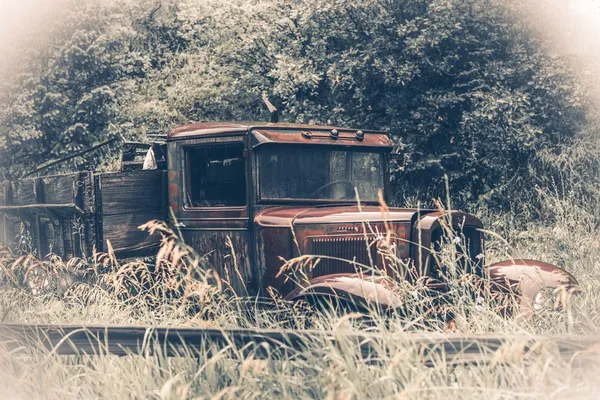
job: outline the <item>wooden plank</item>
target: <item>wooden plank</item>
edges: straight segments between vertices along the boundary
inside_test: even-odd
[[[7,237],[8,237],[7,233],[8,225],[7,216],[3,214],[0,213],[0,245],[8,246],[8,241]]]
[[[21,221],[7,215],[3,215],[5,224],[4,229],[4,237],[5,239],[3,243],[6,246],[10,247],[13,245],[20,226]]]
[[[35,197],[36,198],[35,202],[39,204],[43,204],[44,202],[44,190],[43,183],[41,178],[36,178],[33,183],[34,187],[34,191]]]
[[[164,199],[166,195],[166,187],[163,193],[163,171],[157,170],[151,171],[133,171],[124,173],[108,174],[101,175],[102,202],[103,208],[103,215],[114,215],[130,213],[134,210],[137,212],[158,211],[162,210]]]
[[[81,174],[80,179],[84,184],[77,196],[81,198],[81,202],[85,216],[80,220],[84,227],[82,238],[79,234],[73,236],[73,249],[75,256],[91,256],[95,251],[102,251],[98,246],[102,243],[97,236],[97,231],[96,202],[97,200],[95,188],[95,175],[91,172],[87,172]]]
[[[5,246],[9,246],[12,241],[10,231],[10,224],[9,217],[0,211],[0,244]],[[10,194],[10,181],[4,181],[0,183],[0,206],[6,206],[11,203]]]
[[[37,196],[36,179],[27,179],[25,180],[11,181],[12,205],[26,205],[35,204],[37,200]]]
[[[96,244],[96,248],[98,252],[105,252],[104,233],[103,204],[102,185],[102,175],[95,175],[93,179],[94,200],[95,220],[94,232]]]
[[[79,191],[78,181],[81,185],[83,183],[79,181],[79,174],[48,177],[41,178],[43,185],[43,195],[44,193],[43,203],[48,204],[60,204],[71,203],[78,204],[77,195]]]
[[[37,258],[41,259],[47,256],[49,254],[44,253],[44,249],[42,245],[42,236],[40,222],[40,215],[35,215],[31,218],[32,224],[32,236],[34,249],[33,253]]]
[[[5,206],[9,204],[9,195],[10,181],[3,181],[5,182],[0,182],[0,206]]]
[[[167,220],[167,214],[165,205],[166,190],[165,171],[154,170],[152,171],[132,171],[123,173],[103,174],[98,177],[96,200],[98,232],[98,237],[102,237],[103,242],[101,247],[105,250],[104,245],[108,239],[116,253],[141,253],[146,249],[158,246],[160,237],[151,237],[145,232],[140,231],[137,227],[151,220]]]
[[[140,248],[145,248],[159,245],[160,235],[149,236],[148,232],[141,231],[137,227],[157,218],[156,213],[150,212],[140,212],[128,214],[103,216],[103,234],[104,240],[110,240],[113,249],[117,252],[128,251]]]
[[[541,352],[546,351],[571,362],[597,359],[600,349],[600,336],[569,336],[553,337],[499,334],[478,335],[410,333],[387,334],[367,333],[339,333],[327,331],[295,330],[229,329],[179,328],[129,326],[34,325],[0,324],[1,345],[9,351],[46,350],[61,355],[97,355],[112,354],[122,356],[133,354],[159,353],[165,356],[179,356],[187,354],[205,355],[206,351],[228,349],[240,351],[246,355],[252,354],[255,358],[284,359],[304,356],[309,348],[320,349],[336,348],[341,351],[353,349],[369,362],[389,359],[394,356],[390,351],[406,350],[408,357],[411,353],[426,365],[434,366],[442,362],[449,364],[468,364],[492,362],[521,363],[525,359],[538,360]],[[502,356],[505,349],[510,350],[510,357]],[[391,349],[386,343],[393,344]]]
[[[83,215],[83,211],[74,204],[33,204],[17,206],[0,206],[0,213],[4,213],[8,215],[35,214],[44,214],[48,211],[62,216],[79,215]]]
[[[72,220],[68,219],[70,220],[65,220],[61,221],[61,226],[62,232],[60,235],[62,239],[61,241],[63,246],[62,254],[64,254],[63,259],[67,260],[75,256],[74,252],[73,231]]]

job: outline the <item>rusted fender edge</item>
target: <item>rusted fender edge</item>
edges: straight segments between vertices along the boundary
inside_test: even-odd
[[[578,291],[579,283],[572,274],[556,266],[541,261],[522,259],[514,259],[496,263],[486,267],[487,275],[497,286],[499,290],[505,291],[518,296],[519,304],[523,312],[532,312],[541,308],[543,304],[549,301],[551,296],[557,296],[555,301],[560,302],[559,307],[563,305],[569,295]]]
[[[389,310],[394,309],[402,305],[403,301],[392,289],[392,284],[384,278],[380,277],[374,277],[358,274],[334,274],[317,277],[311,280],[305,285],[297,288],[284,298],[289,301],[304,300],[311,302],[315,300],[326,301],[333,301],[337,302],[341,300],[347,304],[356,306],[360,308],[370,304],[374,304]]]

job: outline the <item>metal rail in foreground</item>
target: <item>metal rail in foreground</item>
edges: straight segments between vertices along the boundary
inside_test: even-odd
[[[0,347],[10,351],[47,349],[58,355],[100,355],[161,354],[166,356],[197,355],[216,350],[228,349],[246,355],[251,353],[258,358],[302,357],[304,350],[336,347],[341,350],[360,351],[364,359],[375,361],[383,356],[382,352],[419,351],[427,364],[438,360],[453,363],[472,363],[492,361],[505,361],[512,357],[533,356],[547,350],[568,359],[586,358],[592,355],[600,356],[600,336],[543,337],[506,335],[476,335],[468,336],[452,334],[403,334],[387,336],[369,333],[353,334],[312,331],[285,331],[233,329],[173,328],[129,326],[36,325],[0,324]]]

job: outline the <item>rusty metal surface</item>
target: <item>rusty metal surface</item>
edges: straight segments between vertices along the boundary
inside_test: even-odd
[[[389,238],[395,247],[397,257],[406,261],[410,253],[410,222],[417,211],[406,209],[390,209],[383,212],[379,207],[365,206],[360,209],[356,206],[333,206],[329,207],[277,207],[264,210],[255,216],[254,221],[256,225],[258,244],[257,261],[261,268],[261,280],[265,288],[271,286],[283,294],[288,293],[296,287],[291,281],[285,281],[285,275],[277,277],[283,264],[282,260],[304,254],[323,256],[315,268],[303,272],[310,278],[333,273],[354,272],[358,269],[356,264],[351,264],[352,260],[369,267],[388,268],[383,259],[377,252],[377,242],[387,239],[387,229],[392,228]],[[346,262],[339,259],[350,260]]]
[[[168,205],[171,212],[178,216],[180,207],[181,185],[182,180],[179,167],[180,163],[177,156],[178,154],[176,145],[171,144],[167,146],[168,182]],[[167,213],[168,217],[171,218],[171,213]]]
[[[242,140],[249,151],[248,134],[254,132],[253,138],[260,136],[263,141],[280,143],[293,142],[311,144],[329,142],[341,145],[355,144],[365,146],[390,147],[389,137],[381,132],[369,131],[359,139],[355,130],[332,127],[290,124],[264,124],[209,123],[189,125],[177,128],[169,134],[168,154],[169,170],[169,204],[174,212],[185,239],[201,254],[212,254],[207,257],[220,274],[236,275],[227,259],[230,249],[223,248],[222,243],[235,237],[235,246],[242,257],[241,265],[249,264],[244,273],[243,283],[250,286],[250,290],[264,293],[267,288],[273,288],[285,295],[296,286],[279,274],[283,261],[308,250],[301,233],[300,248],[296,246],[290,226],[313,228],[312,233],[328,234],[320,224],[328,223],[336,234],[348,234],[348,226],[337,226],[341,224],[352,224],[365,222],[378,224],[383,221],[409,221],[415,213],[411,210],[394,209],[383,215],[379,207],[371,206],[360,211],[357,207],[284,207],[266,208],[255,204],[256,194],[255,182],[257,178],[253,157],[247,157],[248,193],[247,207],[189,207],[185,205],[186,176],[182,150],[191,146],[210,146]],[[400,256],[408,256],[408,236],[411,230],[402,225],[400,231],[404,242],[398,246]],[[339,129],[334,139],[330,134],[331,129]],[[214,241],[218,235],[220,243]],[[381,225],[375,229],[384,230]]]
[[[255,295],[258,289],[256,266],[253,258],[254,248],[250,215],[251,205],[249,194],[247,194],[246,205],[234,206],[192,206],[187,195],[192,177],[186,169],[187,165],[185,154],[187,148],[211,147],[217,145],[242,143],[246,147],[247,140],[245,136],[241,136],[236,124],[201,124],[183,127],[172,135],[182,134],[181,138],[190,139],[185,136],[187,132],[201,126],[205,129],[215,129],[222,133],[217,137],[209,138],[204,137],[191,140],[180,140],[168,142],[168,194],[169,206],[177,220],[170,223],[182,233],[184,241],[195,249],[203,259],[204,266],[215,271],[226,285],[238,295]],[[250,167],[246,165],[246,175],[248,176]]]
[[[248,131],[248,127],[247,125],[231,123],[198,123],[194,124],[189,124],[177,127],[168,132],[167,135],[168,140],[185,139],[206,135],[216,135],[223,136],[229,133],[244,133]]]
[[[341,273],[322,276],[311,279],[308,283],[297,288],[285,297],[286,300],[294,301],[300,299],[308,299],[312,296],[326,296],[340,298],[355,304],[367,303],[376,304],[388,308],[397,308],[403,304],[402,298],[395,293],[388,280],[378,277],[374,277],[357,273],[351,274],[345,274]]]
[[[512,281],[517,281],[526,275],[534,279],[542,278],[549,286],[555,287],[563,285],[576,285],[577,281],[574,276],[566,271],[551,264],[535,260],[521,259],[511,259],[490,265],[487,269],[492,279],[499,280],[508,279]]]
[[[336,129],[341,132],[355,132],[359,129],[352,129],[333,126],[326,126],[303,124],[279,123],[251,122],[229,123],[225,122],[223,123],[202,123],[190,124],[178,127],[172,130],[167,134],[168,140],[190,139],[193,138],[213,136],[225,136],[233,134],[246,134],[251,131],[256,130],[273,130],[277,131],[294,130],[301,132],[306,130],[313,131],[330,131]],[[385,135],[385,132],[370,130],[363,130],[364,133],[373,133]]]
[[[295,243],[293,239],[292,232],[289,226],[273,227],[266,228],[257,226],[255,231],[256,249],[254,261],[256,265],[256,270],[258,275],[256,281],[262,292],[266,294],[265,290],[270,287],[285,295],[296,286],[290,281],[286,281],[286,275],[280,273],[283,263],[282,259],[287,260],[291,259],[295,249]]]
[[[217,145],[241,143],[247,146],[247,138],[236,133],[235,135],[208,139],[184,140],[168,143],[168,188],[169,206],[179,221],[190,228],[197,227],[202,227],[201,221],[209,221],[212,227],[219,229],[220,221],[224,221],[220,228],[229,229],[228,220],[246,220],[244,227],[248,229],[249,210],[252,205],[250,194],[250,190],[247,190],[246,206],[211,206],[201,207],[191,206],[186,200],[191,178],[190,173],[186,171],[187,167],[184,152],[187,148],[209,147]],[[250,166],[246,165],[246,175],[250,176]]]
[[[333,137],[329,130],[305,130],[292,132],[288,131],[265,130],[260,128],[252,131],[253,135],[253,148],[262,145],[271,143],[280,144],[289,144],[316,145],[325,146],[330,145],[360,147],[383,148],[389,151],[392,147],[392,143],[387,134],[381,133],[369,133],[364,135],[361,140],[356,137],[356,131],[350,130],[338,130],[337,136]]]
[[[378,248],[376,245],[378,238],[371,234],[365,235],[360,234],[346,235],[339,235],[327,235],[311,236],[305,237],[302,242],[305,253],[317,256],[321,256],[316,264],[308,271],[308,275],[313,277],[341,273],[352,273],[363,270],[382,266],[382,260],[378,253]]]
[[[388,245],[393,244],[397,259],[407,263],[413,262],[414,270],[410,272],[413,279],[431,273],[429,263],[434,231],[442,229],[443,223],[456,228],[462,226],[472,228],[478,239],[482,236],[477,230],[483,226],[475,216],[461,212],[442,213],[437,211],[396,208],[383,209],[377,206],[346,206],[334,205],[327,207],[278,207],[265,209],[255,216],[255,223],[259,230],[261,238],[269,243],[264,248],[279,252],[277,256],[285,258],[301,255],[321,256],[317,265],[303,273],[311,279],[322,275],[363,271],[373,268],[387,271],[391,277],[397,274],[376,249],[380,241],[389,241]],[[279,271],[282,261],[278,258],[265,255],[259,260],[266,263],[262,268],[264,281],[281,292],[286,293],[296,288],[288,284],[284,284],[282,278],[273,279],[271,275]],[[287,236],[280,234],[275,238],[265,233],[274,228],[291,233]],[[469,256],[476,257],[477,253]],[[293,230],[293,241],[291,236]]]
[[[470,226],[478,228],[482,228],[483,226],[482,222],[476,217],[474,215],[459,211],[453,210],[452,211],[438,212],[440,211],[430,212],[425,211],[421,213],[423,215],[417,227],[423,230],[431,230],[441,226],[439,225],[446,221],[453,226]]]
[[[364,206],[360,208],[355,205],[349,206],[335,205],[324,207],[311,207],[307,206],[295,207],[276,207],[266,209],[259,213],[255,217],[255,222],[260,226],[286,226],[310,224],[322,224],[327,223],[336,224],[370,222],[380,222],[384,221],[397,222],[401,221],[403,222],[410,221],[418,211],[414,209],[390,208],[384,211],[379,206]]]
[[[551,264],[535,260],[517,259],[512,259],[493,264],[485,268],[488,276],[495,284],[498,290],[511,293],[517,295],[521,307],[521,311],[529,312],[534,310],[536,295],[541,291],[548,291],[553,294],[564,295],[578,290],[579,283],[573,275],[566,271],[558,267]]]
[[[412,218],[418,211],[414,209],[392,208],[383,209],[377,206],[364,206],[360,208],[357,206],[351,206],[347,207],[341,206],[333,206],[331,207],[318,207],[307,210],[301,213],[295,218],[294,223],[298,225],[321,223],[333,223],[337,224],[363,222],[361,221],[372,223],[388,221],[391,222],[410,222]]]
[[[250,234],[248,230],[214,230],[210,229],[204,230],[193,230],[182,228],[182,232],[185,243],[193,247],[202,258],[202,267],[214,270],[224,284],[225,289],[230,289],[240,296],[249,296],[256,295],[256,289],[253,285],[253,265],[251,261],[249,248],[250,242]]]
[[[253,221],[260,227],[281,227],[290,228],[294,220],[299,214],[312,208],[312,207],[307,206],[305,207],[276,207],[268,208],[256,214]]]
[[[430,255],[430,250],[433,244],[433,235],[436,230],[444,231],[447,228],[456,229],[462,227],[469,227],[477,230],[483,228],[482,222],[476,217],[470,214],[458,211],[453,211],[443,212],[435,211],[424,215],[417,221],[413,225],[411,253],[411,259],[415,261],[415,267],[414,274],[417,276],[424,276],[432,273],[429,263]],[[471,254],[471,258],[477,257],[477,254]],[[484,236],[480,233],[480,240]]]

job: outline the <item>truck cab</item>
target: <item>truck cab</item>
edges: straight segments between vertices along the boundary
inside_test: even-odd
[[[206,262],[239,294],[264,294],[269,287],[286,296],[297,289],[299,283],[280,271],[285,261],[303,255],[313,255],[320,258],[317,264],[303,271],[306,280],[313,281],[328,276],[355,275],[374,269],[389,269],[389,273],[398,274],[378,249],[385,240],[397,259],[406,263],[403,279],[436,274],[435,268],[431,260],[430,247],[441,240],[443,219],[448,216],[435,210],[420,210],[386,207],[389,177],[388,167],[392,144],[387,133],[326,126],[282,124],[278,123],[258,124],[190,124],[176,129],[167,134],[168,170],[168,201],[174,217],[173,225],[180,230],[185,241],[205,257]],[[452,222],[468,243],[473,265],[479,265],[483,246],[480,221],[474,216],[456,211],[451,213]],[[475,273],[482,274],[481,267]]]

